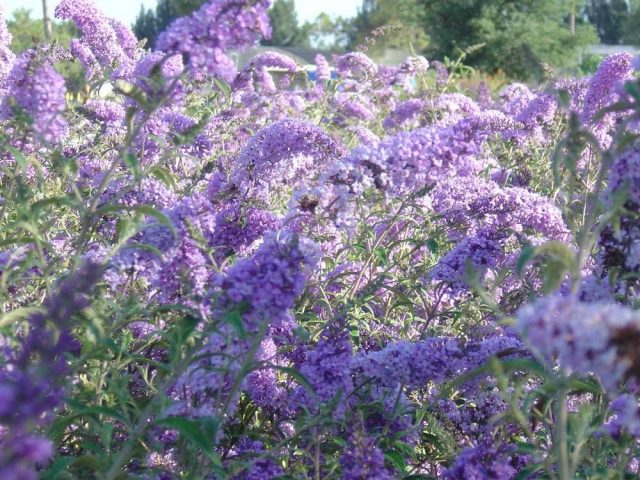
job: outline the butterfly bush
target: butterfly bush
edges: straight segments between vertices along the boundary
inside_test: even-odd
[[[7,27],[4,7],[0,6],[0,93],[4,94],[4,83],[11,69],[13,63],[16,57],[10,47],[12,36]]]
[[[63,281],[54,294],[43,301],[42,310],[29,316],[30,330],[22,339],[20,348],[5,357],[0,374],[0,390],[2,399],[0,441],[2,452],[0,456],[0,473],[9,478],[37,478],[37,466],[45,464],[53,454],[53,446],[49,439],[33,433],[35,427],[51,420],[53,411],[63,400],[64,377],[68,372],[64,355],[68,353],[78,353],[79,343],[71,334],[72,319],[88,305],[87,296],[100,278],[101,268],[98,264],[86,263],[75,273]],[[40,362],[34,362],[33,358],[40,358]]]
[[[219,1],[209,0],[189,16],[178,18],[158,38],[156,44],[158,50],[171,54],[179,54],[188,57],[187,67],[193,76],[212,75],[231,81],[237,72],[228,54],[229,49],[241,48],[251,44],[261,36],[270,37],[270,28],[266,11],[270,2],[266,0],[260,0],[250,3],[240,0]]]
[[[550,360],[557,360],[562,367],[585,374],[590,373],[597,375],[600,381],[607,390],[616,391],[618,385],[627,381],[635,383],[637,360],[628,345],[636,336],[640,318],[635,312],[619,305],[602,303],[585,304],[570,297],[547,297],[539,299],[536,303],[521,308],[517,314],[518,319],[517,330],[527,333],[528,338],[539,354]]]
[[[118,22],[111,21],[89,0],[72,1],[60,1],[55,10],[56,18],[72,21],[77,29],[83,34],[76,44],[75,51],[79,54],[80,62],[85,67],[88,78],[94,78],[94,68],[114,70],[121,76],[132,67],[132,55],[136,54],[137,44],[129,28]]]
[[[48,143],[64,138],[67,133],[68,124],[63,114],[66,107],[66,91],[64,79],[54,69],[36,50],[28,50],[14,61],[13,66],[5,81],[6,92],[0,105],[0,118],[6,120],[17,116],[21,113],[27,114],[36,139]]]
[[[629,478],[638,475],[639,444],[638,273],[640,266],[638,175],[640,99],[634,57],[624,53],[605,58],[593,75],[573,78],[554,72],[539,86],[510,83],[498,89],[469,75],[461,60],[444,62],[414,54],[397,65],[379,65],[363,51],[315,59],[315,79],[285,53],[265,52],[238,66],[233,55],[270,33],[266,0],[211,0],[169,25],[149,52],[126,25],[105,16],[91,0],[59,2],[55,17],[73,22],[78,32],[67,47],[43,43],[16,56],[0,9],[0,444],[0,478],[274,479],[279,478],[377,479],[406,478]],[[84,68],[84,94],[70,96],[59,66],[71,63]]]

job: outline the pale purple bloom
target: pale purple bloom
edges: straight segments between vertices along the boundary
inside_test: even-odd
[[[343,120],[359,120],[365,122],[371,121],[375,116],[374,107],[366,96],[355,93],[347,92],[337,92],[334,97],[334,104],[336,111],[336,121],[341,124]]]
[[[367,480],[371,479],[384,480],[391,480],[393,476],[390,470],[386,468],[385,463],[384,454],[379,448],[375,446],[375,440],[366,436],[363,432],[357,432],[350,437],[346,451],[341,455],[340,462],[342,469],[342,480]]]
[[[618,304],[608,303],[584,303],[573,297],[564,297],[557,295],[542,298],[530,305],[526,305],[518,311],[516,328],[519,333],[526,337],[535,350],[548,362],[557,361],[566,371],[583,375],[592,373],[598,376],[604,387],[612,393],[616,392],[622,383],[628,380],[636,382],[636,370],[640,360],[628,346],[640,336],[640,316],[638,312]]]
[[[77,59],[85,70],[85,79],[88,81],[97,80],[102,73],[101,67],[91,48],[83,41],[81,39],[73,38],[70,42],[70,50],[75,59]]]
[[[129,46],[121,43],[122,39],[117,34],[110,21],[94,4],[91,0],[62,0],[55,9],[55,17],[64,20],[71,20],[82,34],[81,40],[86,48],[90,49],[102,68],[125,68],[131,64],[131,57],[123,50]],[[119,32],[122,36],[122,28]]]
[[[329,64],[326,58],[322,54],[318,54],[315,56],[316,70],[316,82],[325,82],[331,79],[331,74]]]
[[[446,67],[442,62],[438,61],[433,61],[430,66],[435,69],[436,73],[436,84],[438,87],[442,87],[446,85],[449,80],[449,73]]]
[[[399,103],[396,107],[383,121],[383,125],[386,129],[402,126],[403,124],[412,120],[419,116],[425,107],[425,103],[422,99],[412,98]]]
[[[506,87],[500,92],[501,108],[505,113],[514,117],[520,113],[529,103],[535,96],[528,86],[520,83],[512,83]]]
[[[352,346],[348,333],[340,322],[327,325],[320,340],[314,345],[307,348],[304,359],[297,368],[313,388],[313,392],[309,392],[306,386],[298,386],[289,399],[293,408],[304,407],[317,412],[328,404],[336,402],[335,406],[331,414],[335,418],[343,418],[347,410],[347,400],[349,395],[353,390],[353,383],[351,375]]]
[[[234,475],[234,479],[241,480],[269,480],[281,477],[284,473],[282,469],[277,463],[274,457],[274,452],[269,451],[260,441],[254,441],[246,437],[239,442],[237,454],[240,458],[246,457],[245,461],[247,466],[245,470],[241,471],[238,475]]]
[[[30,330],[21,340],[19,350],[7,354],[0,369],[0,453],[0,472],[8,478],[36,478],[35,466],[48,460],[53,452],[51,441],[31,434],[33,428],[47,423],[53,410],[62,400],[64,379],[67,374],[67,363],[65,355],[79,352],[80,345],[71,333],[74,317],[88,305],[88,297],[103,272],[100,266],[89,262],[60,283],[56,291],[44,300],[41,312],[32,314],[29,318]]]
[[[616,93],[615,89],[619,84],[625,80],[630,79],[633,71],[632,66],[633,56],[629,53],[622,53],[608,56],[600,65],[596,73],[591,77],[584,101],[584,105],[580,116],[585,123],[591,121],[596,112],[610,102]]]
[[[476,103],[483,109],[488,109],[493,108],[493,100],[491,96],[491,92],[486,82],[483,79],[479,84],[477,88]]]
[[[277,230],[280,223],[276,216],[266,210],[244,206],[238,203],[233,203],[218,212],[215,218],[215,227],[208,239],[209,245],[216,249],[215,254],[217,258],[221,259],[234,254],[244,255],[249,247],[256,241],[260,239],[267,233]]]
[[[133,59],[142,53],[140,48],[138,46],[138,41],[131,28],[119,20],[115,19],[109,19],[109,22],[115,33],[118,41],[121,47],[129,57]]]
[[[427,59],[423,56],[419,55],[412,55],[405,60],[401,65],[399,69],[402,73],[409,74],[422,74],[426,72],[429,67],[429,63]]]
[[[342,77],[358,77],[362,76],[367,77],[372,77],[377,74],[378,67],[375,62],[362,52],[352,52],[338,57],[336,64],[336,72]]]
[[[254,68],[257,70],[263,67],[282,69],[290,73],[295,73],[299,68],[295,60],[288,56],[277,52],[270,51],[258,54],[252,58],[244,69]]]
[[[32,122],[32,127],[37,139],[49,143],[62,139],[66,136],[68,128],[67,122],[63,115],[66,108],[66,89],[63,77],[56,72],[52,66],[41,59],[39,53],[34,50],[27,50],[15,62],[11,71],[5,82],[7,93],[0,105],[0,119],[8,119],[13,115],[14,109],[21,110],[29,116]]]
[[[233,183],[243,188],[262,190],[287,185],[298,185],[306,179],[312,179],[325,167],[341,155],[342,149],[334,139],[320,128],[306,121],[288,119],[276,122],[258,131],[240,152],[232,179]]]
[[[303,290],[312,268],[316,265],[319,259],[319,251],[314,243],[288,231],[270,233],[265,238],[264,242],[251,257],[237,261],[220,282],[220,287],[224,293],[216,306],[221,310],[229,309],[236,305],[247,304],[243,317],[247,330],[254,331],[263,320],[275,325],[283,320],[284,314],[290,309]]]
[[[12,36],[8,29],[6,22],[4,7],[0,4],[0,97],[4,92],[4,88],[3,84],[11,69],[16,57],[10,48]]]
[[[614,437],[619,437],[623,431],[637,438],[640,437],[640,404],[635,396],[628,394],[624,394],[613,400],[610,404],[610,409],[613,414],[605,425],[605,429]]]
[[[501,443],[494,444],[490,440],[486,440],[473,447],[465,449],[459,454],[451,468],[447,469],[444,473],[445,480],[482,480],[486,479],[499,480],[510,480],[515,478],[519,472],[526,464],[526,458],[516,454],[514,447]]]
[[[166,52],[183,55],[186,59],[187,68],[196,78],[205,75],[215,76],[231,82],[236,74],[236,67],[227,53],[231,50],[244,48],[252,44],[261,36],[268,37],[271,33],[266,11],[270,3],[269,0],[261,0],[251,3],[244,0],[209,0],[189,16],[178,18],[156,40],[156,49]]]
[[[459,93],[446,93],[440,95],[430,102],[430,106],[437,114],[439,120],[439,124],[444,125],[451,125],[464,119],[480,115],[480,110],[478,106],[471,98]]]

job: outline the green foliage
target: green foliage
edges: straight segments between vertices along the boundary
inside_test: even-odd
[[[620,44],[623,39],[623,31],[630,11],[629,6],[626,0],[591,0],[587,8],[587,12],[590,22],[594,24],[601,42],[607,44]]]
[[[575,13],[575,3],[564,0],[452,0],[445,2],[434,0],[420,0],[420,4],[424,7],[427,29],[431,42],[428,51],[434,57],[449,57],[473,45],[484,44],[485,48],[477,50],[466,58],[467,63],[491,73],[501,70],[515,78],[542,78],[547,67],[566,67],[577,63],[579,49],[595,41],[595,32],[591,25],[577,25],[575,33],[570,31],[568,19],[570,12]]]
[[[312,25],[307,22],[303,25],[299,25],[295,8],[294,0],[275,0],[271,8],[268,13],[272,29],[271,39],[262,39],[262,45],[285,46],[310,47],[310,36]]]
[[[374,0],[365,3],[363,7],[351,22],[351,29],[348,48],[352,49],[363,45],[374,58],[386,48],[396,48],[405,50],[411,47],[417,50],[423,50],[427,45],[427,37],[424,27],[424,17],[425,11],[418,0]]]
[[[640,0],[632,0],[631,5],[631,11],[623,23],[623,43],[635,45],[640,45],[640,29],[637,27],[640,23]]]
[[[312,45],[316,48],[324,50],[340,51],[344,51],[349,43],[353,33],[353,20],[340,17],[334,18],[325,13],[321,13],[315,20],[310,29],[310,38]]]
[[[31,48],[44,41],[44,28],[42,19],[35,19],[31,17],[31,9],[21,8],[15,11],[12,18],[7,22],[9,30],[13,37],[11,47],[14,52],[19,53]],[[68,48],[70,40],[77,34],[75,28],[71,22],[52,22],[52,40]]]

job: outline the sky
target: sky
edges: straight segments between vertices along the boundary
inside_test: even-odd
[[[356,15],[358,7],[362,4],[362,0],[295,0],[296,9],[300,23],[312,20],[323,11],[332,16],[350,17]],[[154,8],[157,0],[93,0],[109,17],[116,18],[128,24],[133,23],[143,3],[146,8]],[[0,0],[5,9],[10,17],[15,9],[22,7],[33,10],[32,17],[37,18],[41,17],[42,0]],[[52,16],[53,10],[60,0],[49,0]]]

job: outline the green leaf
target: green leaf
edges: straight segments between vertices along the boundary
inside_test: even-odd
[[[627,81],[629,82],[625,82],[624,87],[625,91],[630,95],[636,99],[640,99],[640,90],[637,83],[633,81]]]
[[[557,94],[558,99],[560,107],[567,107],[570,105],[571,99],[571,95],[568,90],[564,89],[558,89]]]
[[[166,185],[176,189],[177,187],[174,177],[168,169],[159,166],[155,166],[148,170],[149,174],[155,177],[159,180]]]
[[[40,475],[41,480],[56,480],[63,471],[64,471],[72,464],[76,461],[76,457],[57,457],[54,461],[46,471]]]
[[[137,180],[141,178],[141,171],[140,164],[138,158],[136,154],[128,150],[124,155],[123,159],[125,164],[134,175],[135,179]]]
[[[135,231],[134,224],[130,218],[120,217],[116,223],[116,236],[118,243],[122,243],[126,241]]]
[[[37,307],[20,307],[3,314],[0,317],[0,328],[7,326],[20,320],[26,319],[34,314],[42,311],[42,309]]]
[[[164,214],[158,210],[148,205],[136,205],[132,206],[124,205],[116,205],[110,204],[102,207],[97,210],[96,214],[114,213],[122,211],[129,211],[150,216],[156,219],[160,224],[165,226],[170,229],[174,237],[178,235],[170,219]]]
[[[535,247],[529,246],[523,248],[517,263],[516,270],[518,275],[522,276],[525,266],[535,258],[542,256],[547,257],[546,261],[542,267],[543,287],[544,293],[551,293],[557,289],[564,279],[565,272],[569,272],[573,276],[577,276],[576,269],[575,253],[566,245],[559,241],[553,240]]]
[[[26,245],[34,243],[34,240],[31,238],[26,236],[24,237],[10,237],[3,240],[0,240],[0,247],[5,247],[15,245]]]
[[[156,422],[157,425],[176,430],[185,438],[197,447],[217,466],[221,467],[222,463],[219,457],[213,450],[215,435],[215,431],[211,436],[211,425],[206,423],[204,431],[200,422],[182,417],[167,417]]]
[[[500,360],[502,367],[507,370],[514,371],[523,371],[532,373],[537,375],[543,378],[547,373],[545,367],[537,361],[532,359],[515,358],[513,359],[506,359]]]
[[[62,197],[56,197],[48,198],[36,201],[31,205],[31,209],[35,214],[39,214],[41,209],[51,206],[59,207],[66,206],[71,207],[75,207],[76,203],[68,196]]]
[[[542,254],[549,255],[559,260],[560,263],[568,269],[573,267],[575,256],[574,252],[565,244],[559,241],[553,240],[536,247],[537,253]]]
[[[238,334],[241,339],[246,339],[247,336],[244,328],[242,314],[237,310],[230,310],[223,315],[223,320],[225,321],[234,327]]]
[[[601,387],[599,383],[594,379],[584,379],[576,378],[571,380],[570,389],[574,392],[584,392],[591,393],[595,395],[601,395],[603,392]]]
[[[437,255],[439,250],[439,246],[437,241],[433,239],[429,238],[426,243],[429,250],[432,254]]]
[[[216,86],[220,91],[227,99],[231,97],[231,93],[232,91],[230,85],[226,82],[220,79],[216,78],[213,81]]]
[[[404,472],[406,469],[406,464],[403,456],[399,452],[395,452],[385,452],[384,456],[389,463],[394,466],[397,471]]]
[[[522,248],[520,255],[517,262],[516,268],[516,272],[519,277],[521,277],[524,271],[524,269],[531,260],[536,256],[537,252],[535,247],[531,245],[527,245]]]
[[[123,80],[116,80],[114,87],[114,91],[132,99],[142,106],[145,111],[149,111],[151,106],[149,104],[146,93],[141,89],[137,86]]]
[[[387,265],[388,263],[388,257],[386,249],[383,247],[379,247],[375,249],[375,254],[379,261],[381,265]]]
[[[286,374],[292,376],[298,383],[304,387],[311,393],[315,395],[315,390],[312,384],[307,380],[305,376],[295,369],[290,367],[284,367],[276,365],[271,364],[270,368],[281,371]]]
[[[97,405],[87,406],[72,399],[67,399],[66,403],[74,409],[73,413],[64,417],[64,419],[73,419],[84,416],[95,416],[99,418],[101,416],[109,417],[122,422],[128,425],[128,420],[121,413],[114,409],[109,407]]]

